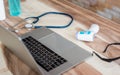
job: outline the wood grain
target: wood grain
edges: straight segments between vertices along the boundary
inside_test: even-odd
[[[2,45],[2,48],[4,56],[6,61],[7,67],[5,67],[9,69],[1,69],[4,70],[9,71],[14,75],[37,75],[39,74],[30,68],[25,64],[17,57],[11,52],[8,50],[10,49],[8,49]],[[9,75],[8,73],[7,75]],[[1,73],[1,72],[0,71],[0,73]]]
[[[1,50],[4,50],[4,54],[6,59],[6,61],[9,71],[13,73],[13,75],[39,75],[35,72],[25,64],[11,52],[6,48],[5,47]],[[86,74],[93,75],[103,75],[91,66],[88,64],[84,62],[84,63],[81,64],[76,66],[76,67],[67,72],[66,72],[62,75],[76,75],[74,74],[81,75],[88,75]],[[6,9],[7,13],[6,11],[7,19],[3,21],[0,21],[0,25],[2,25],[6,27],[10,26],[11,27],[15,24],[22,20],[20,17],[13,17],[9,15],[7,4],[7,1],[5,1],[6,7]],[[26,30],[22,30],[20,33],[22,34],[26,32]],[[25,24],[20,24],[20,26],[22,26]],[[6,74],[9,75],[11,74]],[[87,71],[84,71],[85,70]]]
[[[2,69],[2,71],[0,69],[0,74],[4,72],[2,72],[3,70],[6,71],[6,70],[9,71],[14,75],[39,75],[39,74],[30,68],[25,64],[11,52],[9,51],[10,50],[5,47],[4,48],[2,44],[2,48],[4,56],[6,60],[7,66],[9,67],[5,67],[9,69]],[[62,74],[63,75],[89,75],[87,74],[92,75],[103,75],[101,73],[96,70],[91,66],[88,64],[84,62],[78,65],[72,69]],[[9,74],[11,73],[7,74],[5,75],[11,75]]]
[[[80,63],[82,64],[78,65],[74,68],[70,70],[63,74],[64,75],[103,75],[101,74],[100,73],[100,72],[95,71],[95,69],[88,64],[84,63]]]
[[[66,12],[72,15],[78,22],[83,24],[84,25],[88,28],[90,27],[90,25],[94,23],[99,25],[100,27],[100,31],[97,35],[97,39],[96,37],[94,42],[86,42],[84,43],[93,49],[110,58],[117,56],[120,56],[120,47],[112,47],[113,50],[109,50],[110,56],[107,56],[107,55],[102,53],[102,52],[105,48],[107,44],[115,42],[120,42],[120,26],[119,26],[120,24],[114,22],[105,18],[101,17],[98,15],[86,9],[80,7],[70,2],[68,1],[70,0],[39,0],[41,1],[48,4],[53,7],[61,11]],[[118,60],[117,63],[120,64],[120,60]],[[118,51],[113,51],[116,50]]]
[[[120,6],[119,1],[120,3],[120,0],[115,0],[117,1],[111,0],[103,0],[105,1],[101,0],[72,0],[71,2],[77,5],[87,9],[96,13],[99,11],[103,12],[104,13],[105,13],[105,9],[111,10],[112,11],[116,13],[119,13],[117,12],[112,10],[112,6],[113,8],[114,6],[119,8]],[[111,20],[115,22],[120,24],[120,18],[118,16],[120,15],[116,16],[113,16],[113,14]],[[108,13],[107,11],[107,14],[110,14],[110,12]],[[69,1],[71,0],[67,0]]]
[[[112,6],[115,6],[120,7],[120,3],[119,5],[120,1],[120,0],[115,0],[117,1],[111,0],[107,0],[108,4]]]

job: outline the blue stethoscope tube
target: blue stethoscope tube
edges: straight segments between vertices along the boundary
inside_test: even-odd
[[[70,21],[67,25],[63,25],[59,26],[58,25],[54,26],[45,26],[43,27],[50,28],[65,28],[71,25],[73,21],[73,17],[70,15],[66,13],[58,12],[48,12],[44,13],[36,17],[28,17],[23,20],[34,19],[36,19],[31,23],[32,25],[37,23],[39,20],[41,18],[46,15],[51,14],[55,14],[64,15],[72,19]],[[32,26],[35,28],[40,28],[44,26],[42,26]]]

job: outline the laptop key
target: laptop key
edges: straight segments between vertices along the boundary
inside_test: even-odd
[[[66,61],[67,63],[67,60],[60,56],[56,53],[41,43],[32,37],[30,36],[24,39],[23,40],[24,43],[30,52],[37,63],[38,64],[44,69],[49,72],[50,71],[59,66],[65,63]]]

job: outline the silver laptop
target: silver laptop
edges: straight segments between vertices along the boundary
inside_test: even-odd
[[[0,39],[5,46],[9,49],[25,63],[27,64],[33,69],[40,73],[40,75],[59,75],[73,67],[78,64],[82,62],[87,58],[91,56],[91,53],[90,53],[76,45],[70,41],[69,41],[61,36],[54,32],[49,29],[45,28],[45,27],[37,29],[27,33],[20,36],[19,36],[12,32],[1,26],[0,27]]]

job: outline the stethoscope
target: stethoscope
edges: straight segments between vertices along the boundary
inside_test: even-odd
[[[51,26],[45,26],[44,27],[49,28],[65,28],[71,25],[73,21],[73,17],[70,15],[66,13],[58,12],[48,12],[44,13],[38,16],[34,17],[28,17],[24,19],[12,27],[16,27],[17,26],[24,21],[33,20],[31,23],[25,24],[22,28],[18,29],[21,30],[23,28],[27,28],[25,29],[31,30],[33,28],[38,29],[36,28],[40,28],[44,26],[37,26],[35,25],[38,21],[39,23],[40,18],[41,18],[46,15],[51,14],[57,14],[66,16],[70,18],[71,19],[69,23],[65,25],[61,25]]]

